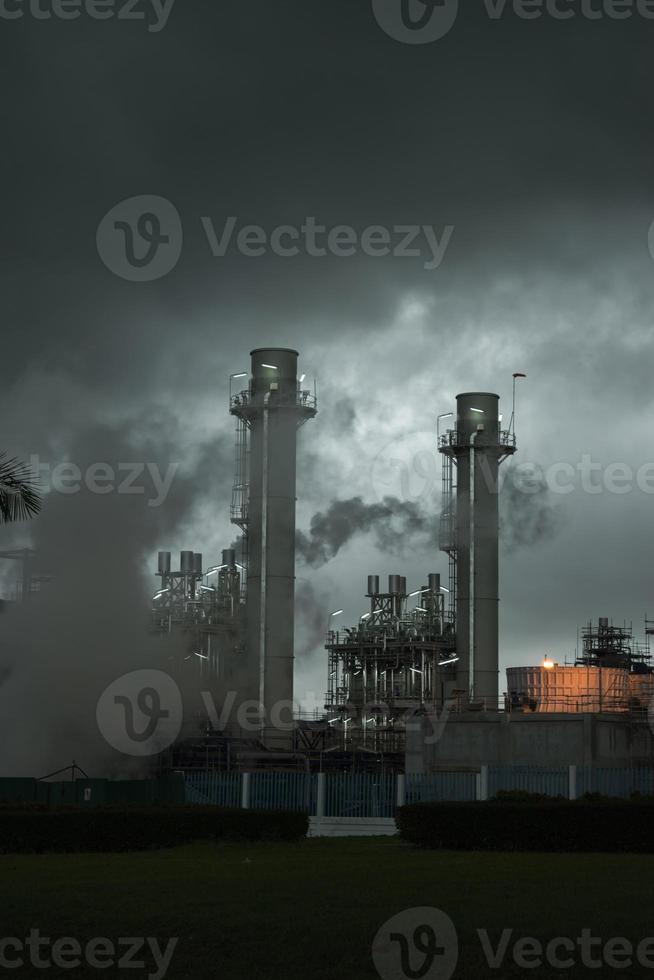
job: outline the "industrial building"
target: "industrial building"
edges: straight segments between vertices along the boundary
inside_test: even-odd
[[[582,629],[575,663],[512,666],[499,690],[499,508],[501,463],[516,453],[515,406],[516,373],[513,378],[513,405],[508,425],[504,424],[497,393],[468,391],[457,396],[456,409],[435,418],[434,451],[442,460],[442,502],[438,522],[440,551],[447,556],[447,586],[433,570],[414,589],[400,573],[389,573],[385,589],[378,574],[367,576],[368,610],[352,625],[327,629],[327,688],[324,717],[309,721],[298,718],[293,709],[296,468],[297,430],[317,414],[317,398],[299,374],[297,351],[267,347],[252,351],[250,372],[231,376],[229,410],[236,420],[235,475],[230,517],[241,539],[223,552],[221,563],[204,569],[202,555],[184,550],[175,572],[168,551],[159,554],[160,589],[153,598],[153,630],[184,637],[175,673],[182,679],[199,678],[218,702],[232,691],[236,705],[256,705],[258,723],[245,729],[232,719],[218,730],[205,717],[186,730],[167,762],[178,768],[348,768],[425,772],[501,763],[549,765],[629,764],[652,759],[647,711],[654,689],[648,638],[654,626],[647,622],[645,644],[634,643],[631,628],[614,626],[606,617]]]
[[[456,639],[452,614],[446,609],[439,574],[433,573],[428,576],[429,584],[407,595],[406,577],[395,574],[389,575],[387,592],[380,592],[379,575],[368,576],[369,612],[365,613],[355,627],[330,631],[327,640],[329,655],[327,709],[330,715],[328,722],[335,732],[340,732],[343,749],[401,753],[404,748],[406,720],[416,708],[427,703],[441,702],[446,695],[446,685],[456,661]]]

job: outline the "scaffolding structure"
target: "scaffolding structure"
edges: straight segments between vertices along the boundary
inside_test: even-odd
[[[646,643],[633,642],[633,626],[616,626],[606,617],[600,617],[597,626],[589,622],[581,631],[582,649],[575,662],[576,666],[619,667],[625,669],[631,673],[650,673],[652,669],[648,637],[651,633],[651,624],[646,620]]]
[[[248,522],[249,518],[248,505],[249,473],[249,427],[245,418],[237,416],[235,434],[235,457],[234,480],[230,510],[230,522],[239,528],[241,533],[240,550],[242,566],[246,572],[248,561]],[[242,575],[241,584],[241,597],[244,602],[246,598],[246,575]],[[232,406],[232,399],[230,399],[230,411]]]
[[[379,576],[368,576],[368,594],[371,608],[354,627],[328,631],[326,646],[329,664],[328,690],[325,706],[329,713],[328,724],[340,734],[339,747],[344,750],[367,750],[375,752],[398,752],[404,748],[406,727],[415,714],[443,703],[443,682],[456,660],[456,639],[451,612],[446,608],[438,574],[429,575],[429,585],[408,596],[405,577],[390,574],[388,592],[379,592]],[[409,602],[414,596],[418,598],[416,607],[409,609]]]
[[[450,616],[453,624],[456,620],[456,578],[457,562],[456,533],[456,486],[454,482],[455,469],[453,463],[453,458],[451,454],[447,453],[442,455],[442,485],[441,508],[439,527],[439,549],[448,555],[448,586],[449,590],[448,603]]]

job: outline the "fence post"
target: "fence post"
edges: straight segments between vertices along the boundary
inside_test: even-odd
[[[577,765],[569,765],[568,770],[568,798],[574,801],[577,797]]]
[[[316,806],[316,819],[319,823],[323,819],[325,811],[325,784],[326,774],[320,771],[317,775]]]
[[[251,774],[247,772],[242,773],[241,792],[241,808],[246,809],[250,809],[250,784]]]
[[[402,773],[397,773],[396,792],[396,808],[403,807],[406,802],[406,776]]]
[[[489,781],[488,777],[489,773],[489,769],[488,765],[481,765],[477,780],[477,797],[478,801],[484,801],[488,800],[489,790]]]

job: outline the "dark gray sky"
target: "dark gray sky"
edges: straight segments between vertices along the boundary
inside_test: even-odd
[[[308,376],[317,376],[321,414],[303,431],[299,526],[335,500],[358,496],[371,503],[388,493],[438,512],[439,473],[428,468],[436,414],[450,410],[457,390],[498,390],[508,414],[511,372],[524,370],[517,427],[521,461],[578,463],[586,453],[603,466],[623,461],[635,469],[653,459],[651,374],[654,265],[647,243],[654,212],[653,148],[654,20],[520,18],[510,10],[493,20],[482,2],[466,3],[449,34],[430,44],[404,44],[381,30],[369,0],[177,0],[164,29],[152,33],[141,20],[38,20],[30,14],[0,23],[2,102],[2,328],[0,445],[21,456],[71,460],[81,444],[85,459],[117,459],[116,431],[130,460],[146,445],[152,460],[179,463],[183,480],[169,512],[158,517],[163,548],[193,547],[214,556],[232,538],[228,520],[232,425],[226,411],[229,373],[245,369],[250,348],[261,345],[298,347]],[[601,614],[639,622],[647,609],[654,615],[650,578],[653,495],[641,492],[589,494],[578,485],[572,494],[551,499],[558,515],[539,540],[502,556],[502,655],[506,663],[533,662],[547,651],[561,657],[574,649],[576,625]],[[455,228],[440,267],[426,271],[425,256],[245,256],[232,246],[223,258],[212,256],[200,218],[210,217],[219,233],[229,215],[271,231],[278,225],[301,226],[309,215],[325,226],[420,225]],[[132,282],[112,272],[97,253],[96,234],[103,216],[121,202],[143,194],[166,198],[181,215],[184,248],[170,273],[151,282]],[[374,534],[357,537],[319,571],[297,566],[326,612],[343,605],[349,618],[363,611],[364,574],[401,571],[419,586],[429,570],[445,571],[446,561],[423,541],[397,557],[380,553]],[[325,664],[317,640],[319,616],[312,606],[299,631],[298,690],[325,691]],[[115,526],[128,558],[151,564],[154,535],[151,514],[143,512],[147,533]],[[90,521],[81,554],[75,496],[68,497],[72,545],[62,561],[93,561],[101,544]],[[2,531],[7,546],[48,535],[49,507],[37,525]],[[101,608],[103,574],[101,557],[95,571]]]

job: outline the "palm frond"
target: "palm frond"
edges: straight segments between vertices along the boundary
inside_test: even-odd
[[[28,519],[38,514],[41,508],[41,494],[38,487],[28,466],[15,458],[7,458],[7,453],[0,453],[0,524],[8,523]]]

